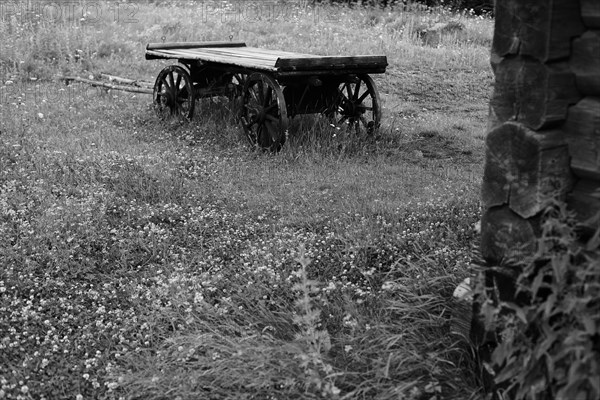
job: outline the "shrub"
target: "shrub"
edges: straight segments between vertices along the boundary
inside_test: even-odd
[[[436,0],[438,1],[428,1],[431,3],[438,3],[435,5],[440,5],[448,7],[454,10],[471,11],[476,14],[480,14],[493,13],[494,5],[494,0],[440,0],[442,1]]]
[[[365,0],[360,1],[354,0],[330,0],[330,2],[337,3],[346,3],[350,4],[355,3],[372,5],[373,6],[398,8],[407,9],[413,9],[417,6],[421,5],[425,8],[442,7],[446,7],[456,11],[470,11],[477,15],[493,13],[494,5],[494,0]],[[324,3],[325,1],[314,0],[316,2],[320,2]]]
[[[600,253],[597,248],[600,243],[600,230],[582,246],[576,234],[573,216],[566,211],[564,205],[555,205],[547,211],[537,252],[531,259],[516,265],[520,270],[516,283],[516,298],[522,301],[498,301],[495,288],[477,291],[482,297],[481,308],[487,332],[495,332],[498,343],[491,355],[488,371],[493,371],[496,395],[500,398],[523,399],[600,399]]]

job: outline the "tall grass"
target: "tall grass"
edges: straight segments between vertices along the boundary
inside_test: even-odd
[[[102,0],[91,2],[82,0],[61,7],[59,2],[12,2],[3,4],[0,31],[5,39],[3,47],[2,62],[4,68],[46,78],[54,71],[47,64],[68,70],[108,68],[137,75],[148,71],[148,63],[142,61],[143,49],[147,42],[207,40],[227,40],[244,41],[250,45],[326,55],[383,53],[387,55],[393,68],[428,64],[432,67],[481,69],[487,70],[487,55],[491,37],[490,20],[440,12],[361,8],[351,9],[333,4],[313,7],[301,2],[218,2],[182,1],[114,3]],[[424,47],[418,32],[439,22],[451,21],[458,21],[466,27],[463,31],[443,36],[436,47]]]
[[[471,226],[478,218],[480,155],[489,77],[486,45],[491,21],[440,12],[352,9],[337,6],[307,7],[296,2],[290,17],[250,21],[212,12],[205,20],[194,17],[200,3],[152,2],[120,3],[96,2],[106,12],[93,23],[63,15],[55,18],[2,14],[0,128],[0,398],[248,398],[464,399],[479,392],[466,345],[450,333],[451,295],[454,286],[468,274],[476,238]],[[297,119],[294,133],[281,154],[251,153],[225,106],[205,101],[192,124],[162,123],[153,115],[148,97],[75,85],[66,87],[50,79],[65,72],[88,75],[103,72],[151,80],[162,64],[143,60],[143,45],[154,40],[228,40],[229,35],[253,45],[321,54],[388,54],[389,74],[378,78],[384,101],[384,128],[379,138],[355,138],[319,126],[318,118]],[[418,41],[418,25],[457,18],[467,27],[463,34],[445,38],[434,48]],[[113,19],[116,4],[134,12],[135,22]],[[468,81],[481,83],[473,90],[458,85]]]

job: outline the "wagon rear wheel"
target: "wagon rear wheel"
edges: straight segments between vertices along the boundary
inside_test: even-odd
[[[379,127],[381,119],[380,99],[375,84],[369,75],[359,75],[340,84],[338,88],[335,100],[327,113],[336,126],[346,126],[349,131],[353,131],[359,134],[363,134],[372,135]]]
[[[159,73],[154,86],[153,97],[154,108],[159,118],[163,120],[172,117],[182,117],[190,120],[193,116],[195,105],[195,94],[191,78],[188,72],[182,67],[178,65],[173,65],[165,68]]]
[[[285,142],[288,128],[288,118],[285,100],[280,85],[271,76],[260,73],[254,73],[248,77],[244,85],[243,96],[243,108],[241,112],[240,119],[245,133],[251,145],[259,147],[266,150],[274,151],[279,151]]]

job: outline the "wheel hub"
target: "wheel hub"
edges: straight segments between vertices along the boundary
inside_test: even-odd
[[[172,91],[170,90],[166,90],[165,94],[163,96],[166,105],[170,107],[174,106],[175,104],[175,97]]]
[[[361,105],[351,101],[347,101],[342,105],[343,115],[344,115],[350,118],[360,117],[359,116],[364,113],[364,109]]]
[[[258,110],[257,117],[257,122],[261,124],[266,120],[266,115],[267,115],[264,108],[262,107]]]

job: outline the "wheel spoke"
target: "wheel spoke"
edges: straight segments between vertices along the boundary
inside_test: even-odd
[[[264,105],[262,106],[266,108],[265,109],[268,107],[277,106],[276,101],[274,105],[273,102],[273,92],[271,88],[269,87],[267,87]]]
[[[340,92],[341,96],[340,100],[340,104],[343,104],[347,102],[350,102],[350,98],[346,96],[343,92]]]
[[[166,77],[162,77],[161,81],[163,90],[167,91],[166,90],[170,89],[170,85],[169,85],[167,80]]]
[[[258,94],[256,93],[259,91],[255,89],[258,89],[253,86],[254,87],[250,88],[250,94],[253,100],[258,104],[260,104],[260,102]]]
[[[358,97],[358,96],[360,89],[361,81],[360,78],[355,86],[354,96],[353,98],[355,101]]]
[[[176,115],[177,114],[182,114],[182,108],[180,104],[178,103],[176,103],[173,108],[172,114]]]
[[[178,100],[179,99],[181,98],[186,99],[189,97],[188,88],[184,86],[183,88],[175,88],[174,90],[177,95]]]
[[[241,83],[241,79],[239,74],[234,74],[231,81],[234,84],[239,86]]]
[[[265,89],[264,93],[264,97],[263,108],[265,108],[270,105],[271,105],[272,101],[272,89],[268,86],[266,86]]]
[[[244,106],[248,111],[248,115],[250,115],[256,117],[256,116],[258,113],[258,109],[247,104],[244,105]]]
[[[170,84],[169,83],[168,90],[168,91],[170,95],[173,99],[177,97],[178,92],[177,88],[176,88]]]
[[[178,90],[179,88],[181,83],[182,77],[182,75],[178,74],[177,76],[177,80],[175,86]]]
[[[269,138],[272,138],[272,123],[266,120],[261,123],[261,125],[263,133],[267,134]]]
[[[270,121],[271,122],[279,122],[279,119],[273,115],[271,114],[266,114],[265,116],[266,120]]]
[[[347,99],[353,98],[352,97],[352,92],[350,84],[346,82],[345,84],[347,95]]]
[[[258,93],[259,94],[258,99],[259,104],[264,107],[265,101],[265,92],[264,94],[265,89],[264,85],[262,81],[259,81],[258,84],[259,88]]]
[[[272,112],[270,111],[276,110],[278,106],[277,103],[273,103],[268,106],[264,108],[264,112],[267,113]]]
[[[363,100],[369,95],[370,95],[370,91],[368,89],[366,92],[362,94],[360,98],[357,99],[359,100],[357,100],[359,104],[362,103]]]
[[[263,136],[264,128],[263,124],[260,124],[257,126],[256,135],[257,140],[261,140],[262,136]]]

